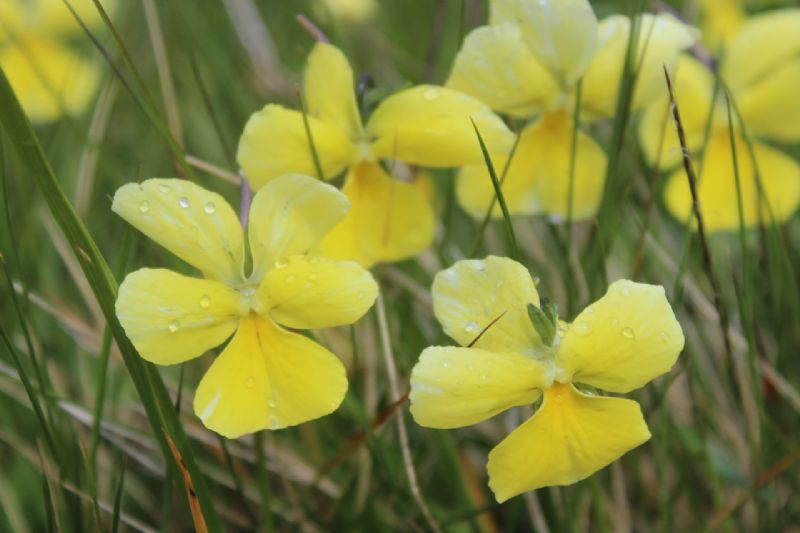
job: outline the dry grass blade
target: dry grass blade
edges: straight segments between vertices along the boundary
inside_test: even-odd
[[[177,464],[183,478],[187,494],[190,509],[194,523],[195,531],[199,533],[208,533],[208,529],[204,515],[201,506],[194,488],[192,477],[185,464],[182,455],[169,435],[165,430],[164,435]]]

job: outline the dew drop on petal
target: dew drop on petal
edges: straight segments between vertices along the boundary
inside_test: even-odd
[[[274,416],[270,416],[268,420],[269,425],[269,429],[274,430],[278,428],[279,424],[278,418]]]
[[[621,294],[626,297],[629,296],[630,296],[631,292],[630,288],[626,285],[624,285],[621,289]]]
[[[316,280],[318,276],[317,275],[316,273],[312,273],[310,274],[309,274],[307,279],[310,281],[312,281]]]
[[[139,209],[140,213],[147,213],[150,209],[150,205],[148,201],[147,200],[143,200],[139,205]]]
[[[473,333],[478,331],[479,327],[477,323],[473,321],[469,321],[465,326],[465,331],[468,333]]]
[[[203,295],[200,299],[199,303],[200,307],[204,309],[208,309],[210,306],[211,300],[209,296],[207,295]]]
[[[248,388],[254,388],[256,383],[255,384],[255,379],[252,377],[248,377],[245,383]]]
[[[587,322],[581,321],[574,324],[573,328],[576,333],[581,336],[585,336],[589,335],[592,331],[592,326]]]
[[[273,409],[276,408],[277,404],[277,403],[273,398],[269,399],[267,403],[268,407]]]
[[[288,261],[284,258],[283,258],[276,260],[274,263],[275,268],[280,269],[284,268],[288,265]]]
[[[189,207],[189,201],[186,197],[182,197],[179,199],[179,203],[180,207],[185,209]]]
[[[177,320],[173,320],[168,324],[168,328],[171,333],[176,333],[180,328],[180,322]]]
[[[627,339],[631,340],[635,339],[635,334],[633,329],[629,327],[626,327],[622,329],[622,336]]]
[[[435,100],[440,97],[439,96],[439,90],[435,88],[431,87],[424,90],[423,95],[424,99],[431,101]]]
[[[669,335],[667,332],[663,331],[659,333],[659,337],[661,340],[661,341],[665,343],[669,341]]]
[[[204,205],[204,212],[209,215],[213,214],[216,212],[216,208],[214,203],[210,201]]]
[[[619,324],[619,319],[615,317],[613,319],[612,317],[611,323],[614,327],[615,326]]]
[[[158,190],[163,194],[164,194],[168,193],[170,189],[167,185],[161,184],[159,185],[158,186]]]

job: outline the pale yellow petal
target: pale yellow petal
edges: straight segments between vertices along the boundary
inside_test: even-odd
[[[507,205],[511,214],[548,214],[555,220],[564,220],[568,213],[570,174],[572,151],[572,122],[570,117],[564,113],[546,115],[523,131],[516,151],[507,172],[502,188]],[[602,197],[606,163],[605,153],[591,137],[579,130],[577,138],[572,196],[572,219],[583,219],[594,215]],[[495,192],[486,166],[471,166],[462,169],[457,181],[457,195],[460,203],[474,218],[483,219]],[[495,158],[493,162],[496,171],[500,176],[508,158]],[[495,202],[493,217],[503,216],[499,204]]]
[[[720,72],[736,95],[756,83],[786,62],[800,55],[800,34],[797,30],[800,25],[800,8],[772,10],[748,19],[726,49]]]
[[[565,371],[571,381],[592,386],[611,392],[624,393],[641,387],[656,377],[670,371],[684,345],[684,336],[661,286],[638,283],[621,279],[611,285],[604,296],[578,315],[562,339],[556,354],[556,364]]]
[[[702,38],[708,49],[713,52],[724,49],[735,37],[740,30],[746,19],[746,14],[743,9],[743,0],[699,0],[699,10],[700,26],[702,30]]]
[[[116,191],[111,209],[144,234],[191,265],[199,269],[207,277],[213,278],[235,286],[242,281],[244,251],[242,230],[237,216],[223,197],[186,180],[176,179],[148,179],[141,183],[129,183]]]
[[[358,264],[352,261],[333,260],[318,256],[293,255],[281,260],[275,267],[268,272],[258,290],[257,296],[264,314],[269,314],[274,321],[284,326],[299,329],[309,329],[330,327],[351,324],[363,316],[373,304],[377,296],[378,287],[371,274]]]
[[[752,161],[744,141],[737,137],[737,157],[739,168],[745,226],[755,226],[761,219],[765,224],[773,220],[777,223],[784,223],[794,214],[800,202],[800,167],[794,159],[780,151],[757,142],[754,148],[764,194],[759,193]],[[733,160],[728,131],[721,131],[712,136],[707,148],[698,185],[698,192],[706,231],[733,231],[739,229],[739,218]],[[692,200],[685,172],[681,169],[669,177],[665,192],[665,202],[672,215],[682,222],[692,213]]]
[[[116,304],[116,313],[128,337],[144,359],[157,364],[168,365],[180,363],[198,356],[224,342],[235,330],[241,314],[247,311],[241,304],[237,293],[218,281],[199,279],[184,276],[165,269],[141,269],[126,276],[120,286]]]
[[[97,65],[73,51],[55,42],[38,36],[19,40],[0,49],[0,64],[29,118],[34,122],[47,122],[55,120],[66,114],[78,114],[84,111],[92,99],[100,82],[101,74]]]
[[[352,207],[345,218],[321,241],[316,250],[320,255],[338,259],[353,259],[368,268],[376,263],[398,261],[415,256],[429,246],[434,237],[435,221],[430,194],[432,185],[426,173],[419,172],[411,177],[411,181],[391,177],[376,163],[362,163],[352,168],[342,190],[352,202]]]
[[[358,138],[361,133],[361,121],[356,101],[353,72],[347,59],[341,51],[331,44],[318,42],[308,57],[303,88],[309,115],[328,123],[335,124],[352,139]]]
[[[705,137],[705,132],[711,110],[714,82],[713,75],[707,67],[689,55],[681,55],[673,79],[675,96],[679,109],[688,147],[692,153],[701,148]],[[643,111],[638,128],[639,139],[645,156],[651,164],[657,164],[660,169],[674,168],[682,162],[682,152],[668,98],[665,94],[664,98],[657,98]],[[718,103],[715,109],[715,121],[722,110],[722,106]]]
[[[253,272],[250,277],[255,280],[260,280],[264,273],[279,260],[290,255],[305,253],[317,244],[345,215],[350,207],[350,203],[346,196],[334,187],[314,178],[299,174],[285,174],[267,183],[254,197],[251,205],[248,232],[251,255],[253,259]]]
[[[530,274],[524,266],[508,258],[490,256],[483,260],[461,260],[451,267],[438,273],[433,282],[432,291],[434,312],[445,333],[462,346],[470,346],[484,329],[488,328],[475,343],[475,347],[497,352],[513,352],[534,355],[540,351],[542,344],[530,321],[527,309],[528,304],[539,305],[539,297]]]
[[[736,97],[736,102],[746,125],[754,134],[788,143],[800,141],[800,100],[796,92],[800,86],[800,52],[796,59],[781,64],[759,81],[753,84]]]
[[[429,85],[422,85],[395,93],[382,102],[371,116],[367,125],[368,132],[376,139],[372,146],[372,153],[375,158],[398,159],[411,164],[436,167],[458,166],[483,162],[482,152],[473,126],[474,122],[489,149],[494,153],[508,152],[513,144],[513,136],[504,123],[488,106],[471,96],[448,88]]]
[[[636,78],[632,109],[637,109],[652,102],[653,98],[665,97],[667,93],[664,74],[664,65],[673,73],[681,52],[696,42],[697,31],[667,14],[643,14],[639,20],[635,58]],[[600,25],[597,52],[583,80],[581,103],[583,109],[590,115],[604,117],[613,117],[615,113],[631,30],[631,19],[621,15],[614,15],[604,19]]]
[[[491,3],[491,23],[510,22],[517,23],[522,29],[522,39],[533,53],[557,78],[566,84],[571,84],[583,75],[595,54],[598,26],[597,19],[588,0],[496,0]]]
[[[438,347],[425,348],[411,373],[410,411],[415,421],[420,425],[433,428],[453,428],[466,426],[487,419],[512,407],[531,404],[540,394],[539,389],[547,382],[546,369],[544,365],[532,357],[515,353],[497,353],[476,348]]]
[[[238,146],[237,159],[243,170],[248,181],[254,189],[259,189],[267,182],[284,174],[296,172],[316,177],[317,173],[310,141],[304,125],[302,112],[287,109],[278,105],[268,104],[261,110],[251,115],[246,124]],[[310,133],[324,177],[329,180],[342,172],[356,158],[357,149],[347,136],[347,132],[334,123],[321,120],[307,114]]]
[[[651,435],[643,418],[639,404],[634,401],[620,398],[590,396],[579,392],[570,385],[557,384],[545,391],[542,405],[532,418],[525,422],[490,452],[488,464],[489,484],[498,501],[502,502],[525,492],[548,486],[572,484],[591,475],[648,440]]]
[[[558,95],[558,85],[551,75],[536,59],[530,51],[521,41],[521,32],[517,24],[505,23],[494,26],[479,27],[468,34],[456,58],[446,86],[474,96],[499,112],[521,117],[528,117],[554,100]]]
[[[206,427],[228,438],[233,438],[264,429],[274,430],[292,426],[330,414],[338,408],[347,392],[347,380],[344,366],[334,354],[307,338],[280,328],[266,318],[255,315],[244,316],[235,335],[223,352],[214,362],[200,382],[194,400],[194,411]]]

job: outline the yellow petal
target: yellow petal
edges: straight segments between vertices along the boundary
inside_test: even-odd
[[[305,253],[318,243],[345,215],[350,207],[350,203],[346,196],[334,187],[314,178],[298,174],[286,174],[267,183],[255,196],[252,202],[248,227],[248,235],[253,263],[253,272],[250,279],[260,280],[264,273],[279,260],[290,255]]]
[[[636,82],[632,108],[637,109],[651,102],[654,98],[666,96],[666,89],[663,69],[666,65],[670,72],[674,71],[680,53],[696,41],[697,31],[667,14],[652,15],[643,13],[639,22],[636,52]],[[615,113],[631,28],[631,19],[621,15],[614,15],[604,19],[599,26],[598,50],[583,80],[581,105],[589,114],[604,117],[612,117]]]
[[[656,377],[670,370],[684,346],[684,336],[661,286],[643,284],[621,279],[612,284],[604,296],[579,314],[562,339],[556,355],[556,364],[564,371],[571,381],[588,385],[612,392],[623,393],[639,388]]]
[[[515,406],[531,404],[539,395],[539,389],[545,384],[546,374],[544,365],[531,357],[515,353],[497,353],[476,348],[436,347],[425,348],[411,373],[410,411],[416,422],[423,426],[442,429],[462,427],[482,421]]]
[[[399,159],[411,164],[436,167],[458,166],[483,162],[483,158],[472,122],[473,120],[491,153],[507,152],[513,143],[513,135],[501,120],[484,104],[472,96],[447,88],[428,85],[422,85],[395,93],[382,102],[371,116],[367,125],[368,132],[376,138],[372,146],[372,153],[375,158]]]
[[[116,313],[127,335],[144,359],[160,365],[177,364],[198,356],[224,342],[235,330],[241,314],[246,311],[240,303],[237,293],[220,282],[187,277],[165,269],[141,269],[127,275],[120,286],[116,304]]]
[[[224,198],[189,181],[177,179],[150,179],[140,183],[130,183],[118,189],[114,196],[112,210],[150,238],[202,272],[207,277],[214,278],[233,286],[241,282],[244,252],[242,231],[238,218]]]
[[[749,18],[726,49],[724,59],[720,69],[721,74],[735,94],[739,93],[773,72],[781,65],[800,54],[800,34],[797,30],[800,25],[800,8],[774,10]]]
[[[705,131],[711,109],[714,82],[713,75],[702,63],[688,55],[681,55],[673,79],[675,95],[682,120],[688,148],[693,152],[701,148],[705,137]],[[673,168],[682,162],[682,152],[676,131],[668,97],[656,98],[642,113],[638,132],[643,151],[649,162],[663,169]],[[715,112],[719,114],[723,109],[718,103]]]
[[[483,260],[462,260],[436,275],[432,287],[434,313],[447,335],[463,346],[469,346],[487,326],[490,326],[473,346],[497,352],[514,352],[531,355],[536,355],[541,347],[541,342],[530,321],[527,309],[529,303],[539,306],[539,297],[529,272],[523,265],[504,257],[490,256]]]
[[[565,219],[568,210],[570,165],[572,148],[572,122],[570,117],[564,113],[542,115],[542,119],[523,130],[517,150],[508,169],[502,189],[510,212],[514,214],[549,214],[555,219]],[[597,143],[583,132],[578,131],[573,182],[572,211],[573,220],[594,216],[602,196],[606,162],[606,156]],[[484,217],[495,194],[486,166],[472,166],[463,168],[458,178],[457,195],[460,203],[472,216],[480,219]],[[496,172],[501,173],[506,163],[507,158],[495,158],[493,162]],[[493,217],[502,216],[499,206],[495,203]]]
[[[194,411],[206,427],[228,438],[233,438],[264,429],[278,429],[295,425],[327,415],[338,408],[347,392],[347,380],[344,367],[336,356],[313,341],[280,328],[266,318],[251,314],[242,318],[238,330],[229,344],[214,362],[200,382],[194,400]]]
[[[380,262],[393,262],[413,257],[429,246],[434,236],[435,221],[430,196],[430,183],[427,174],[418,173],[412,177],[410,182],[390,177],[377,163],[362,163],[352,168],[342,190],[352,202],[352,208],[344,219],[321,241],[316,250],[321,255],[337,259],[352,259],[367,267]]]
[[[354,261],[337,261],[318,256],[294,255],[281,260],[273,269],[268,272],[258,290],[257,297],[264,312],[269,314],[275,322],[291,328],[302,329],[322,328],[350,324],[362,317],[373,304],[377,295],[377,285],[370,273]]]
[[[64,114],[80,114],[92,100],[100,81],[100,72],[96,65],[72,51],[44,38],[30,38],[21,40],[0,49],[0,66],[4,71],[29,118],[34,122],[46,122],[56,120]]]
[[[21,31],[24,26],[27,11],[22,3],[17,1],[6,2],[0,2],[0,44],[4,44],[7,39],[11,40],[19,36]]]
[[[308,58],[304,79],[304,92],[308,113],[324,122],[335,124],[353,140],[361,135],[361,121],[356,101],[353,72],[347,59],[341,51],[331,44],[319,42],[315,46]]]
[[[521,31],[516,24],[506,23],[493,26],[483,26],[472,31],[466,38],[455,60],[452,71],[446,85],[450,88],[469,94],[488,104],[491,108],[500,112],[522,117],[528,117],[558,97],[558,85],[547,70],[539,63],[529,49],[521,43]]]
[[[534,416],[519,427],[490,452],[488,461],[489,485],[499,502],[528,491],[547,486],[572,484],[591,475],[648,440],[651,435],[643,418],[639,404],[627,399],[591,396],[579,392],[570,385],[556,384],[545,391],[543,403]]]
[[[253,189],[259,189],[267,182],[281,175],[294,172],[313,176],[317,175],[310,142],[304,125],[302,112],[286,109],[279,105],[269,104],[248,119],[239,142],[237,159]],[[347,136],[347,132],[334,123],[321,120],[309,115],[307,117],[312,140],[325,178],[330,179],[343,171],[356,157],[356,148]]]
[[[770,213],[776,223],[783,223],[792,216],[800,202],[800,167],[794,159],[780,151],[756,142],[754,148],[766,202],[760,202],[752,161],[744,142],[740,137],[736,140],[745,225],[751,226],[758,223],[760,210],[762,221],[770,223]],[[739,218],[733,160],[728,131],[718,131],[710,140],[706,152],[701,175],[698,180],[698,192],[706,231],[730,231],[739,229]],[[680,169],[670,177],[665,189],[665,202],[672,215],[682,222],[691,214],[692,200],[685,173]]]
[[[699,2],[702,36],[708,50],[713,51],[721,50],[728,45],[740,30],[746,19],[742,0],[700,0]]]
[[[771,72],[737,96],[736,101],[745,123],[750,130],[755,134],[785,142],[795,142],[800,140],[800,101],[797,97],[797,89],[800,85],[800,57],[780,65]]]
[[[491,3],[491,23],[512,22],[520,25],[524,42],[543,64],[563,83],[570,84],[574,82],[584,74],[595,52],[598,26],[598,22],[590,4],[587,0],[555,0],[549,1],[527,0],[497,0]]]

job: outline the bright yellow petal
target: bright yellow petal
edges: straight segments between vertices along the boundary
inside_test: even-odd
[[[16,1],[4,1],[0,3],[0,44],[4,44],[7,38],[12,39],[19,36],[25,22],[26,10],[22,2]]]
[[[423,426],[442,429],[461,427],[480,422],[512,407],[531,404],[538,396],[547,379],[545,366],[534,358],[516,353],[497,353],[476,348],[436,347],[425,348],[411,373],[410,411],[416,422]]]
[[[541,347],[541,342],[530,321],[527,309],[529,303],[539,306],[539,297],[529,272],[523,265],[504,257],[490,256],[483,260],[461,260],[451,267],[438,273],[433,282],[432,291],[434,312],[445,333],[462,346],[469,346],[487,326],[491,325],[473,346],[497,352],[515,352],[530,355],[536,355]]]
[[[271,180],[284,174],[295,172],[316,177],[317,172],[308,135],[304,125],[302,112],[286,109],[279,105],[269,104],[251,116],[246,124],[238,146],[237,159],[252,187],[258,189]],[[334,123],[320,120],[311,115],[307,115],[312,140],[325,178],[330,179],[342,172],[356,157],[356,148],[347,136],[347,132]]]
[[[780,151],[759,143],[755,143],[755,151],[766,203],[760,202],[753,166],[745,142],[737,137],[737,150],[745,224],[749,226],[758,224],[760,210],[762,221],[770,223],[770,211],[776,223],[783,223],[791,217],[800,203],[800,167],[794,159]],[[721,131],[712,136],[706,151],[702,172],[699,178],[698,191],[706,231],[731,231],[739,229],[739,218],[733,161],[728,131]],[[685,173],[680,169],[670,177],[665,190],[665,202],[672,215],[680,221],[685,221],[691,213],[692,200]]]
[[[235,286],[242,281],[244,251],[242,230],[237,216],[223,197],[186,180],[176,179],[150,179],[140,183],[130,183],[118,189],[114,196],[112,210],[150,238],[202,272],[207,277],[213,278]]]
[[[572,148],[572,122],[570,117],[564,113],[545,115],[537,122],[523,131],[517,150],[508,169],[502,189],[511,214],[531,214],[546,213],[559,220],[565,219],[568,211],[570,165]],[[573,220],[594,216],[602,196],[606,162],[606,156],[597,143],[583,132],[578,131],[573,182],[572,210]],[[483,165],[462,168],[457,185],[457,196],[462,206],[473,216],[479,219],[483,218],[495,193],[487,168]],[[501,173],[506,163],[506,158],[498,158],[492,161],[497,172]],[[494,217],[502,216],[499,205],[495,202]]]
[[[321,346],[303,336],[286,331],[262,316],[250,315],[243,318],[235,335],[223,352],[214,362],[200,382],[194,400],[194,411],[206,427],[228,438],[233,438],[264,429],[278,429],[295,425],[327,415],[338,408],[347,392],[347,380],[344,367],[336,356]]]
[[[777,67],[760,81],[753,84],[735,99],[746,125],[754,134],[778,140],[784,142],[795,142],[800,140],[800,100],[797,96],[797,90],[800,85],[800,52],[797,59],[784,63]]]
[[[119,288],[116,304],[116,313],[127,335],[144,359],[160,365],[177,364],[201,355],[225,341],[235,330],[241,314],[247,311],[241,304],[237,293],[220,282],[187,277],[165,269],[141,269],[126,276]]]
[[[472,96],[447,88],[428,85],[422,85],[395,93],[382,102],[371,116],[367,125],[368,132],[376,138],[372,146],[373,156],[377,158],[398,159],[411,164],[436,167],[458,166],[483,162],[483,158],[472,122],[473,120],[491,153],[506,153],[513,144],[513,135],[498,116],[493,113],[490,108]]]
[[[543,64],[552,71],[556,78],[567,84],[573,83],[584,74],[596,50],[598,23],[596,17],[588,0],[556,0],[550,1],[528,0],[496,0],[491,3],[491,23],[512,22],[520,25],[524,42]]]
[[[304,92],[308,113],[312,116],[328,123],[335,124],[353,140],[361,135],[361,120],[356,101],[353,72],[347,59],[341,51],[331,44],[319,42],[315,46],[308,58],[304,79]]]
[[[92,100],[100,81],[100,71],[96,65],[72,51],[54,42],[41,38],[22,39],[6,46],[0,50],[0,63],[24,109],[33,122],[46,122],[56,120],[64,114],[80,114]]]
[[[638,388],[671,369],[684,345],[684,336],[661,286],[643,284],[621,279],[612,284],[604,296],[579,314],[562,339],[556,354],[556,363],[566,374],[571,381],[592,386],[611,392],[624,393]]]
[[[722,76],[730,86],[734,94],[739,94],[744,90],[775,71],[778,67],[800,54],[800,34],[797,30],[800,25],[800,8],[774,10],[749,18],[725,51],[725,56],[720,69]]]
[[[519,427],[490,452],[488,464],[489,484],[498,501],[502,502],[525,492],[548,486],[572,484],[591,475],[648,440],[651,435],[643,418],[639,404],[634,401],[620,398],[590,396],[579,392],[570,385],[556,384],[545,391],[543,403],[534,416]]]
[[[682,52],[696,41],[697,31],[667,14],[643,14],[639,23],[636,57],[637,76],[632,108],[637,109],[667,94],[663,69],[665,65],[672,73]],[[631,28],[631,19],[621,15],[614,15],[604,19],[599,26],[598,50],[583,80],[581,105],[591,116],[612,117],[615,113]]]
[[[698,4],[700,9],[700,26],[702,30],[702,38],[708,50],[713,51],[721,50],[726,47],[740,30],[746,19],[742,0],[700,0]]]
[[[522,117],[528,117],[558,97],[558,85],[547,70],[539,63],[529,49],[521,43],[521,31],[516,24],[506,23],[494,26],[483,26],[472,31],[465,39],[463,45],[456,58],[446,86],[473,96],[500,112]]]
[[[418,173],[412,177],[410,182],[390,177],[377,163],[361,163],[351,170],[342,190],[352,202],[352,208],[345,218],[322,240],[316,250],[320,255],[338,259],[353,259],[368,268],[376,263],[397,261],[415,256],[430,245],[434,235],[435,219],[431,203],[429,178],[423,173]]]
[[[701,148],[705,137],[705,131],[711,108],[714,82],[713,75],[702,63],[688,55],[682,55],[679,60],[673,80],[676,99],[678,104],[688,147],[693,152]],[[662,169],[674,168],[682,162],[682,153],[676,131],[668,97],[657,98],[642,113],[638,131],[640,141],[645,156],[651,164],[657,164]],[[718,115],[723,109],[718,103],[714,112]]]
[[[363,316],[373,304],[377,295],[377,285],[370,273],[355,262],[333,260],[318,256],[294,255],[281,260],[268,272],[258,290],[257,296],[264,314],[269,314],[274,321],[284,326],[297,329],[309,329],[330,327],[351,324]]]
[[[255,196],[251,204],[248,234],[253,265],[251,279],[260,280],[264,273],[279,260],[290,255],[305,253],[318,243],[345,215],[350,207],[350,201],[338,189],[317,179],[299,174],[286,174],[267,183]]]

